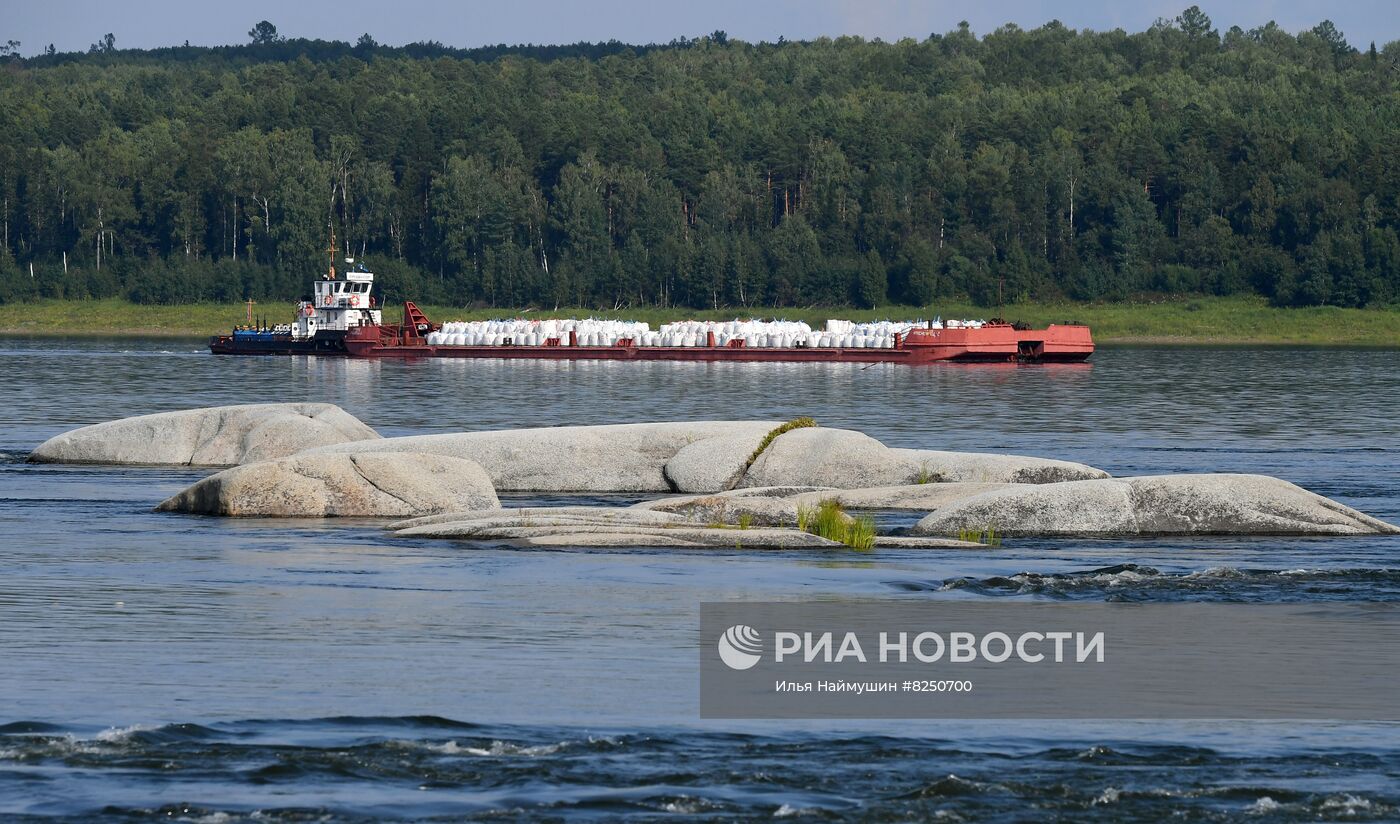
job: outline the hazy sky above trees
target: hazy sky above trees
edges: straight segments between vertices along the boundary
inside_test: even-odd
[[[214,3],[183,0],[0,0],[0,40],[21,40],[21,54],[33,55],[52,42],[60,51],[83,50],[111,31],[119,48],[145,48],[179,44],[216,45],[248,42],[247,30],[260,19],[271,20],[283,36],[353,40],[366,31],[386,46],[433,39],[457,48],[502,43],[566,43],[615,39],[632,43],[665,42],[681,36],[699,36],[718,29],[742,40],[805,39],[846,34],[890,40],[946,32],[965,19],[980,36],[1008,22],[1032,29],[1054,18],[1073,28],[1143,30],[1159,17],[1174,19],[1192,0],[1010,0],[978,3],[946,0],[586,0],[511,0],[507,2],[468,2],[448,0],[248,0],[238,3]],[[1248,29],[1273,20],[1292,33],[1330,18],[1356,47],[1400,39],[1400,20],[1394,0],[1206,0],[1198,3],[1222,32],[1234,24]]]

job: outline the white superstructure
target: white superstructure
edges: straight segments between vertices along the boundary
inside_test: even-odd
[[[311,300],[298,302],[297,319],[292,328],[293,338],[310,338],[320,331],[344,331],[360,326],[381,324],[381,311],[372,293],[374,275],[367,271],[347,271],[342,278],[337,278],[335,269],[331,268],[321,280],[315,281]],[[347,266],[354,263],[353,258],[346,258]]]

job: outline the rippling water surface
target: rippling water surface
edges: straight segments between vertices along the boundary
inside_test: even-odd
[[[226,520],[150,513],[151,505],[204,474],[198,470],[31,466],[21,460],[37,442],[73,426],[165,409],[236,402],[311,400],[336,402],[386,434],[576,423],[812,415],[825,425],[857,427],[892,445],[1028,453],[1085,461],[1118,474],[1240,470],[1278,475],[1386,519],[1400,522],[1400,372],[1395,351],[1374,350],[1122,348],[1102,350],[1087,367],[344,361],[290,358],[212,358],[190,341],[0,341],[8,376],[0,424],[0,806],[0,816],[222,821],[664,816],[1003,819],[1136,819],[1389,820],[1400,817],[1400,727],[1381,724],[978,722],[700,722],[695,637],[701,600],[842,598],[1309,602],[1400,600],[1400,541],[1379,538],[1020,541],[978,552],[528,551],[387,538],[373,521]]]

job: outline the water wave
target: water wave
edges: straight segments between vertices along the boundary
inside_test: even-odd
[[[825,820],[912,819],[1017,819],[1033,808],[1040,817],[1072,821],[1092,817],[1145,820],[1175,815],[1210,820],[1271,816],[1279,819],[1388,820],[1400,812],[1400,752],[1231,753],[1197,746],[1108,741],[1006,750],[934,739],[803,734],[769,735],[666,731],[603,733],[553,727],[507,727],[422,716],[126,726],[78,731],[31,720],[0,726],[0,815],[121,821],[135,818],[209,822],[322,820],[329,821],[564,817],[602,820],[689,816],[730,819],[809,817]],[[45,782],[43,809],[27,808],[18,789]]]
[[[1232,601],[1273,602],[1346,600],[1351,601],[1400,601],[1400,569],[1367,567],[1271,569],[1218,566],[1183,572],[1164,571],[1148,565],[1126,563],[1080,571],[1062,572],[1025,572],[984,577],[960,577],[934,581],[898,580],[885,582],[891,588],[911,592],[961,592],[989,596],[1035,596],[1064,600],[1143,601]]]

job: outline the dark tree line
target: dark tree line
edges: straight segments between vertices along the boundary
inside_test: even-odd
[[[121,50],[109,34],[87,54],[54,52],[25,59],[11,40],[0,65],[0,300],[123,295],[147,303],[296,297],[322,265],[332,225],[340,252],[369,260],[395,297],[502,305],[732,305],[905,302],[922,306],[942,297],[1115,299],[1143,293],[1260,293],[1280,304],[1375,304],[1400,300],[1400,42],[1359,52],[1328,22],[1294,36],[1273,25],[1222,33],[1195,7],[1142,33],[1073,31],[1054,22],[1029,32],[1009,25],[979,39],[964,27],[920,41],[867,42],[858,38],[751,44],[715,35],[658,46],[607,44],[455,50],[431,43],[401,47],[283,39],[264,20],[243,47]]]

